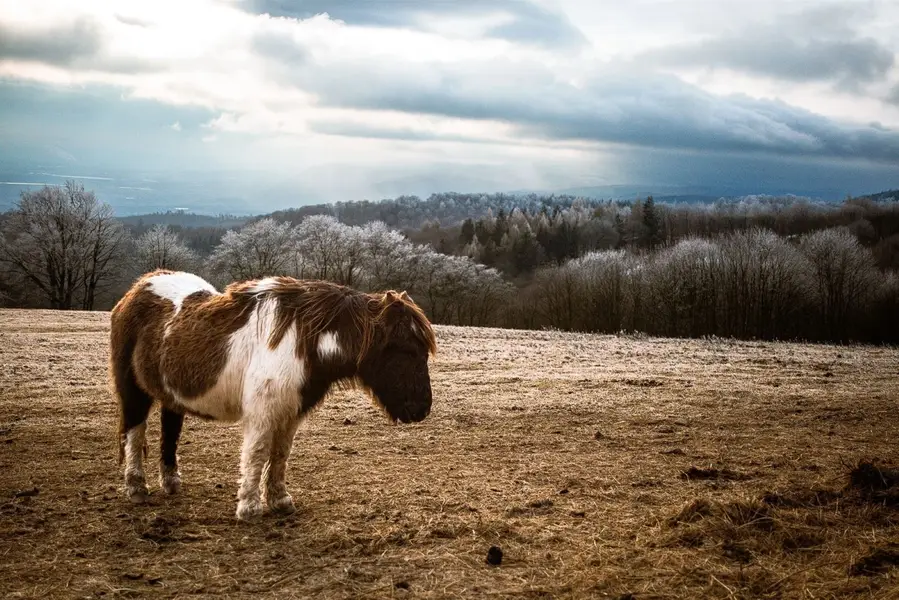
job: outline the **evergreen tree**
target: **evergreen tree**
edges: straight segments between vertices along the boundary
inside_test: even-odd
[[[503,237],[508,231],[508,222],[505,210],[500,207],[495,221],[492,239],[498,245],[500,245]]]
[[[649,248],[653,248],[658,245],[661,240],[660,219],[657,208],[654,202],[653,196],[649,195],[643,205],[643,222],[646,239],[645,240],[646,244]]]
[[[471,243],[474,238],[475,234],[475,227],[472,218],[466,218],[461,227],[460,236],[460,242],[462,246],[467,245]]]
[[[519,275],[519,274],[532,272],[538,265],[540,257],[540,246],[534,234],[527,228],[514,240],[512,244],[510,260],[514,274]]]

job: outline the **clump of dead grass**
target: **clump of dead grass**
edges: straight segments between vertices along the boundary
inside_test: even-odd
[[[790,527],[785,527],[776,511],[762,501],[752,498],[740,498],[728,500],[712,500],[705,498],[697,498],[683,506],[675,515],[668,519],[667,526],[673,530],[662,544],[668,546],[718,546],[725,557],[744,563],[752,562],[754,554],[769,553],[782,549],[784,537],[795,537]]]
[[[876,464],[877,461],[870,461],[860,460],[850,472],[846,489],[855,492],[863,501],[890,506],[899,506],[899,470],[882,464]]]

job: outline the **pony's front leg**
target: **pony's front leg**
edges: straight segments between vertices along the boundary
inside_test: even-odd
[[[271,454],[264,472],[266,501],[271,511],[285,514],[290,514],[296,511],[293,500],[286,487],[286,467],[299,421],[297,417],[290,417],[275,430],[272,443]]]
[[[241,477],[236,515],[239,520],[248,521],[256,519],[263,513],[263,506],[260,499],[260,491],[259,486],[263,469],[269,457],[272,443],[272,427],[266,420],[251,417],[245,420],[244,424],[242,453],[241,460]]]

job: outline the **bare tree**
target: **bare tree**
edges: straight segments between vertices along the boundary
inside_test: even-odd
[[[314,215],[305,218],[297,227],[298,250],[303,258],[303,269],[302,276],[330,281],[351,286],[355,284],[362,261],[363,247],[361,229],[343,224],[333,217],[325,215]]]
[[[397,231],[390,229],[382,222],[372,222],[362,227],[362,269],[364,274],[360,283],[371,290],[410,288],[415,286],[418,254],[412,244]]]
[[[649,285],[653,314],[660,332],[666,335],[689,336],[699,336],[715,333],[720,256],[720,251],[716,243],[699,238],[685,238],[656,256],[650,263],[650,280]]]
[[[167,225],[158,224],[147,231],[135,241],[135,266],[139,272],[144,273],[155,269],[184,270],[193,270],[198,264],[198,257],[192,250],[185,245],[178,234],[170,229]]]
[[[613,333],[621,330],[630,319],[633,311],[633,286],[629,284],[631,270],[638,259],[622,250],[605,250],[586,254],[580,258],[566,264],[563,268],[572,271],[576,277],[575,322],[579,324],[576,329]]]
[[[278,223],[269,217],[250,224],[239,231],[229,230],[223,237],[221,242],[214,250],[208,261],[209,269],[220,284],[228,281],[252,279],[278,275],[292,275],[297,264],[297,232],[287,223]]]
[[[808,307],[810,266],[804,256],[792,245],[771,230],[751,229],[728,234],[721,242],[722,273],[719,279],[719,298],[724,328],[729,334],[744,337],[759,337],[768,339],[794,336],[801,327],[801,315],[807,312]]]
[[[835,228],[812,233],[801,240],[801,249],[811,263],[817,304],[820,310],[824,332],[828,339],[843,341],[850,338],[852,326],[858,316],[865,313],[876,287],[878,272],[872,254],[860,245],[855,237],[846,228]]]
[[[70,181],[63,186],[46,186],[38,190],[23,193],[19,203],[4,222],[0,244],[0,261],[34,287],[46,298],[51,308],[68,310],[78,306],[86,311],[93,308],[97,295],[113,282],[121,265],[121,252],[128,237],[120,222],[115,219],[109,206],[98,201],[93,193],[85,191],[83,185]]]

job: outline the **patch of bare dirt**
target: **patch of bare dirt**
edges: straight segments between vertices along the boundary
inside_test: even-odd
[[[153,470],[158,459],[158,413],[153,412],[149,426],[151,503],[134,507],[123,496],[115,439],[115,407],[107,382],[108,314],[0,310],[0,598],[260,597],[373,598],[899,598],[897,478],[897,350],[880,348],[589,335],[438,327],[440,352],[432,367],[435,406],[429,419],[413,426],[390,426],[359,392],[336,392],[297,434],[287,479],[299,512],[249,525],[234,521],[241,428],[187,418],[180,453],[184,492],[171,497],[160,494]]]

